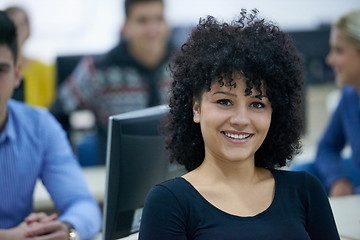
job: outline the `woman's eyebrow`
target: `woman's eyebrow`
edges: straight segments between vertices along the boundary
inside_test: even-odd
[[[218,92],[214,92],[213,95],[213,96],[217,94],[221,94],[229,96],[237,97],[237,95],[236,94],[224,91],[216,91]],[[268,96],[266,95],[256,95],[254,94],[249,96],[252,98],[256,98],[261,100],[261,98],[268,98]]]
[[[237,95],[233,93],[222,91],[218,91],[214,93],[213,94],[213,95],[220,94],[229,95],[227,96],[232,96],[236,97]]]
[[[257,99],[261,98],[259,99],[264,98],[268,98],[268,96],[266,95],[252,95],[249,97],[254,98],[259,98]]]

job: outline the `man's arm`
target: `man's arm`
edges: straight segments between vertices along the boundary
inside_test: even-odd
[[[42,130],[44,148],[44,162],[41,177],[44,185],[49,192],[56,207],[60,213],[59,220],[63,222],[68,222],[78,231],[82,239],[89,239],[93,237],[99,232],[101,225],[101,213],[98,204],[90,192],[84,178],[82,170],[77,160],[74,155],[64,132],[54,118],[48,112],[44,111],[43,122],[40,126],[44,126]]]

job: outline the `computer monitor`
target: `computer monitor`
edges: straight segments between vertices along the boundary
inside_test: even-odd
[[[164,117],[168,112],[168,107],[164,105],[157,106],[145,109],[112,116],[109,119],[109,125],[106,168],[107,174],[104,207],[103,239],[110,240],[125,237],[139,230],[141,214],[144,201],[148,192],[152,186],[165,180],[185,173],[184,169],[175,164],[170,164],[167,150],[165,148],[163,136],[159,132],[159,127]]]
[[[75,69],[78,64],[83,57],[88,56],[93,57],[95,61],[96,60],[100,59],[105,55],[103,54],[88,53],[88,54],[67,55],[60,55],[56,57],[56,74],[55,72],[56,82],[57,86],[60,86],[71,74]]]
[[[326,62],[326,57],[329,52],[330,48],[329,43],[329,39],[331,27],[325,25],[320,28],[312,30],[291,31],[289,32],[290,36],[294,39],[296,46],[302,55],[303,59],[304,75],[304,81],[305,85],[315,84],[332,83],[334,79],[333,72],[330,66]]]

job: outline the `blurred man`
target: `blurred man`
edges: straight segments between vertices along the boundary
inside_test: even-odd
[[[77,109],[85,108],[90,110],[95,114],[97,122],[100,150],[101,163],[105,162],[105,154],[108,117],[112,115],[157,105],[167,103],[167,92],[171,81],[169,72],[167,68],[169,58],[174,48],[169,41],[169,27],[164,16],[164,0],[125,0],[125,22],[121,30],[122,36],[121,41],[114,48],[99,59],[87,57],[81,61],[75,70],[60,89],[58,101],[56,106],[60,105],[62,110],[68,114]],[[57,112],[53,111],[56,117]]]
[[[20,83],[20,68],[17,63],[18,49],[15,26],[4,11],[0,11],[0,193],[0,239],[28,239],[41,236],[42,240],[53,239],[80,239],[91,239],[99,232],[101,225],[101,213],[96,201],[90,194],[77,161],[73,154],[64,132],[61,127],[47,110],[38,108],[33,108],[21,102],[10,99],[15,87]],[[43,213],[33,213],[33,194],[37,178],[41,180],[48,191],[59,213],[59,218],[56,214],[50,215]]]

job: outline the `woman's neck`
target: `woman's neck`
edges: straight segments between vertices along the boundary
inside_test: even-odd
[[[204,161],[199,167],[183,177],[191,181],[192,178],[196,178],[203,179],[202,181],[207,180],[208,184],[213,184],[221,182],[226,184],[235,185],[233,184],[248,185],[255,184],[263,179],[266,174],[267,177],[267,170],[260,168],[256,168],[253,161],[235,162],[237,163],[231,162],[221,163],[210,161]]]

